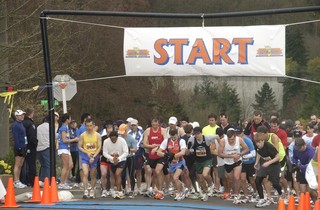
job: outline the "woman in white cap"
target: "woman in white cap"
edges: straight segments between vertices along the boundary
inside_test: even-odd
[[[27,154],[27,142],[26,131],[22,123],[23,119],[24,121],[24,116],[25,112],[21,110],[17,110],[15,113],[16,118],[12,126],[12,130],[14,141],[14,153],[15,157],[14,174],[14,187],[17,188],[26,188],[27,186],[21,182],[19,178],[20,178],[21,169]]]

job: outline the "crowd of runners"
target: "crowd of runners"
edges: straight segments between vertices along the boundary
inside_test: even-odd
[[[150,124],[144,129],[139,124],[138,120],[130,117],[125,120],[106,120],[100,130],[89,113],[82,114],[80,125],[67,114],[60,115],[55,112],[55,118],[57,154],[61,159],[62,167],[58,189],[68,189],[81,186],[84,190],[83,199],[90,198],[111,196],[116,199],[133,198],[137,196],[144,196],[161,200],[169,196],[176,201],[180,201],[186,198],[206,201],[213,196],[228,200],[233,200],[234,205],[255,202],[256,207],[264,207],[276,203],[279,197],[287,201],[290,195],[296,195],[309,191],[313,202],[317,199],[317,191],[309,186],[306,176],[306,170],[310,162],[317,169],[317,150],[320,140],[320,130],[319,121],[315,115],[311,115],[310,120],[304,127],[299,120],[280,120],[277,114],[273,114],[268,121],[264,119],[260,111],[254,111],[252,118],[246,120],[240,125],[229,123],[227,113],[213,114],[208,114],[208,124],[202,127],[196,122],[190,122],[187,116],[179,120],[173,116],[166,120],[155,117],[151,119]],[[15,121],[12,128],[14,139],[15,163],[14,172],[15,188],[22,188],[33,184],[32,180],[37,173],[32,165],[35,160],[35,156],[39,159],[41,167],[39,174],[41,184],[50,174],[49,151],[49,131],[48,116],[38,128],[32,122],[33,110],[16,110],[15,115]],[[28,178],[21,172],[24,164],[29,165]],[[101,186],[101,194],[96,188],[98,182]]]

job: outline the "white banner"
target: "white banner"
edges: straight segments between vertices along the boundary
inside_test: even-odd
[[[180,76],[201,75],[224,76],[285,76],[285,25],[277,25],[275,26],[257,26],[235,27],[187,27],[179,28],[126,28],[124,36],[124,56],[126,75],[131,76]]]

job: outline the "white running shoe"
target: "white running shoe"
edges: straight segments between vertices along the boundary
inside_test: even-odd
[[[65,183],[66,184],[60,184],[58,185],[58,189],[61,189],[68,190],[72,189],[72,187]]]
[[[107,190],[103,190],[101,196],[102,198],[106,198],[107,196]]]
[[[92,189],[91,188],[89,195],[90,198],[95,198],[95,191]]]
[[[20,189],[27,188],[27,185],[23,184],[21,181],[18,181],[14,182],[14,187]]]
[[[88,190],[85,190],[84,193],[83,198],[85,199],[89,198],[89,194]]]
[[[208,199],[208,194],[206,193],[205,192],[202,196],[201,200],[203,201],[207,201]]]

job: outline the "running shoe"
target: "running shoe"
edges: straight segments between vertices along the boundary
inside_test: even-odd
[[[206,193],[205,192],[202,196],[201,200],[203,201],[207,201],[208,199],[208,194]]]
[[[131,199],[135,198],[134,197],[134,192],[130,191],[129,193],[128,191],[128,197]]]
[[[27,188],[27,185],[23,184],[21,181],[17,181],[14,183],[14,187],[20,189]]]
[[[227,199],[231,198],[231,194],[226,192],[224,193],[222,193],[224,194],[219,197],[222,199]]]
[[[233,204],[238,205],[236,204],[241,204],[242,203],[239,196],[235,196],[233,202]]]
[[[83,198],[85,199],[89,198],[89,194],[88,190],[85,190],[84,193]]]
[[[271,205],[271,201],[268,199],[260,199],[256,205],[254,206],[258,208],[259,208]]]
[[[163,200],[164,198],[164,193],[162,191],[158,191],[155,195],[154,198],[158,200]]]
[[[95,198],[95,191],[92,189],[91,188],[89,195],[90,198]]]
[[[102,198],[106,198],[107,196],[107,190],[103,190],[101,196]]]

